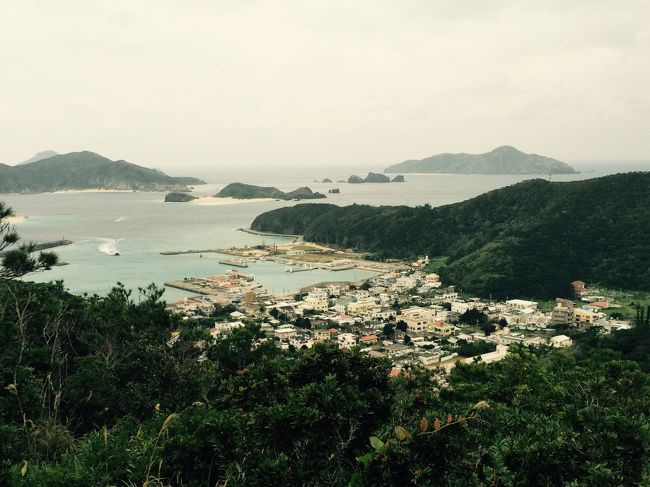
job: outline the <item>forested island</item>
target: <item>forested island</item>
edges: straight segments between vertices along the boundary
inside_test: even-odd
[[[391,180],[389,177],[384,175],[385,174],[369,172],[365,178],[362,178],[356,175],[353,175],[349,177],[347,182],[351,184],[372,183],[380,183],[401,182],[405,182],[404,176],[400,175],[396,176]]]
[[[306,240],[371,252],[378,258],[412,258],[426,255],[446,258],[446,264],[439,270],[445,279],[479,295],[504,297],[513,295],[548,298],[569,295],[569,282],[581,279],[616,288],[650,290],[650,274],[646,272],[650,258],[650,244],[647,237],[650,231],[650,172],[620,174],[575,182],[555,183],[536,179],[493,191],[460,203],[434,208],[427,205],[419,207],[354,205],[343,207],[332,205],[302,205],[270,211],[257,217],[250,227],[256,231],[304,235]]]
[[[324,194],[312,191],[309,187],[301,187],[286,193],[274,187],[265,187],[236,182],[229,184],[220,191],[215,197],[227,197],[239,199],[247,199],[268,198],[284,200],[301,199],[318,199],[327,198]]]
[[[205,184],[202,180],[191,177],[171,177],[160,171],[143,167],[122,160],[114,161],[92,152],[85,151],[65,154],[57,154],[50,157],[38,158],[34,162],[27,161],[16,166],[0,165],[0,193],[36,193],[69,190],[87,190],[92,189],[115,190],[154,191],[186,190],[188,185]]]
[[[565,163],[551,158],[535,154],[526,154],[510,146],[501,146],[487,153],[481,154],[439,154],[419,160],[409,160],[391,166],[385,169],[384,173],[438,173],[461,174],[493,174],[497,175],[510,174],[571,174],[576,172],[572,167]]]

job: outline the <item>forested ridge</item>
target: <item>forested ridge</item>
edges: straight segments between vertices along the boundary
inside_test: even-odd
[[[134,297],[118,286],[107,297],[80,297],[67,294],[60,284],[36,285],[4,281],[0,286],[0,381],[0,486],[80,486],[129,485],[167,486],[264,485],[501,485],[646,485],[650,478],[650,384],[648,370],[650,331],[646,325],[608,338],[592,333],[583,336],[577,349],[561,351],[514,349],[508,358],[494,365],[459,365],[446,379],[448,386],[440,389],[432,373],[412,367],[389,379],[390,364],[355,351],[345,351],[326,343],[309,350],[283,351],[267,340],[254,323],[214,342],[201,322],[184,322],[166,312],[158,290],[151,288]],[[181,332],[174,341],[171,332]]]
[[[535,154],[526,154],[510,146],[502,146],[483,154],[451,154],[447,153],[434,155],[420,160],[409,160],[391,166],[385,169],[385,173],[446,173],[469,174],[570,174],[576,172],[573,168],[563,162],[547,157]]]
[[[193,184],[205,184],[202,180],[191,177],[171,177],[157,170],[144,167],[121,160],[113,161],[93,152],[83,151],[66,154],[61,154],[32,162],[15,166],[0,165],[0,193],[30,193],[49,192],[61,190],[102,189],[131,190],[148,190],[155,191],[181,189]]]
[[[421,207],[352,205],[344,207],[308,204],[274,210],[258,216],[250,226],[256,231],[304,235],[306,240],[371,252],[378,258],[412,258],[425,255],[450,257],[440,272],[447,281],[469,291],[485,296],[505,297],[510,296],[551,298],[570,295],[569,282],[580,279],[616,288],[650,290],[650,239],[650,172],[615,175],[574,182],[550,182],[543,180],[531,180],[493,191],[460,203],[434,208],[427,205]]]

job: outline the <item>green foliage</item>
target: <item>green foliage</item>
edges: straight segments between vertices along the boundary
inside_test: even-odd
[[[29,273],[44,270],[48,270],[59,261],[56,254],[52,252],[40,252],[36,254],[37,246],[33,243],[20,243],[20,238],[8,221],[14,214],[11,208],[7,207],[4,203],[0,202],[0,280],[19,277]]]
[[[424,255],[449,257],[439,272],[445,280],[478,295],[498,297],[516,296],[550,298],[573,295],[568,283],[580,279],[615,288],[650,290],[650,274],[638,270],[647,268],[650,252],[647,236],[650,231],[650,173],[626,173],[588,180],[564,183],[552,183],[542,180],[531,180],[490,192],[464,202],[435,208],[426,205],[421,207],[352,205],[345,207],[330,205],[302,205],[274,210],[258,216],[252,224],[254,230],[303,235],[306,240],[369,252],[379,258],[414,258]]]
[[[434,374],[416,367],[406,368],[396,379],[389,379],[390,362],[372,359],[358,350],[346,351],[328,343],[290,353],[278,349],[252,324],[214,342],[203,328],[166,313],[160,290],[150,286],[134,295],[119,285],[106,297],[77,297],[65,293],[61,284],[37,285],[6,281],[0,287],[0,485],[29,486],[181,485],[191,487],[209,485],[591,485],[643,485],[650,471],[650,379],[633,360],[648,361],[648,328],[642,327],[610,336],[583,335],[576,350],[562,351],[515,349],[506,360],[492,365],[458,365],[446,379],[448,387],[438,388]]]
[[[466,324],[471,325],[482,325],[488,323],[488,318],[486,314],[474,308],[470,308],[463,313],[459,317],[459,321]]]
[[[457,347],[457,353],[462,357],[472,357],[495,351],[496,349],[496,344],[488,342],[481,341],[475,342],[468,342],[464,340],[459,340]]]

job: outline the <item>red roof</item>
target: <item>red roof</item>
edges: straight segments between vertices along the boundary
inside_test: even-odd
[[[375,335],[366,335],[368,336],[364,336],[360,339],[363,341],[377,341],[378,337]]]
[[[389,376],[392,377],[396,377],[400,375],[401,370],[396,368],[393,368],[390,373]]]

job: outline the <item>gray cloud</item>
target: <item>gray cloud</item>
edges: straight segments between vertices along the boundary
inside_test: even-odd
[[[438,152],[483,151],[503,143],[563,159],[634,159],[650,157],[650,120],[647,116],[650,96],[650,2],[644,0],[400,1],[184,1],[25,0],[0,3],[0,131],[4,135],[0,153],[1,162],[17,162],[46,147],[60,152],[84,149],[168,169],[185,165],[219,168],[227,165],[358,164],[378,166]]]

